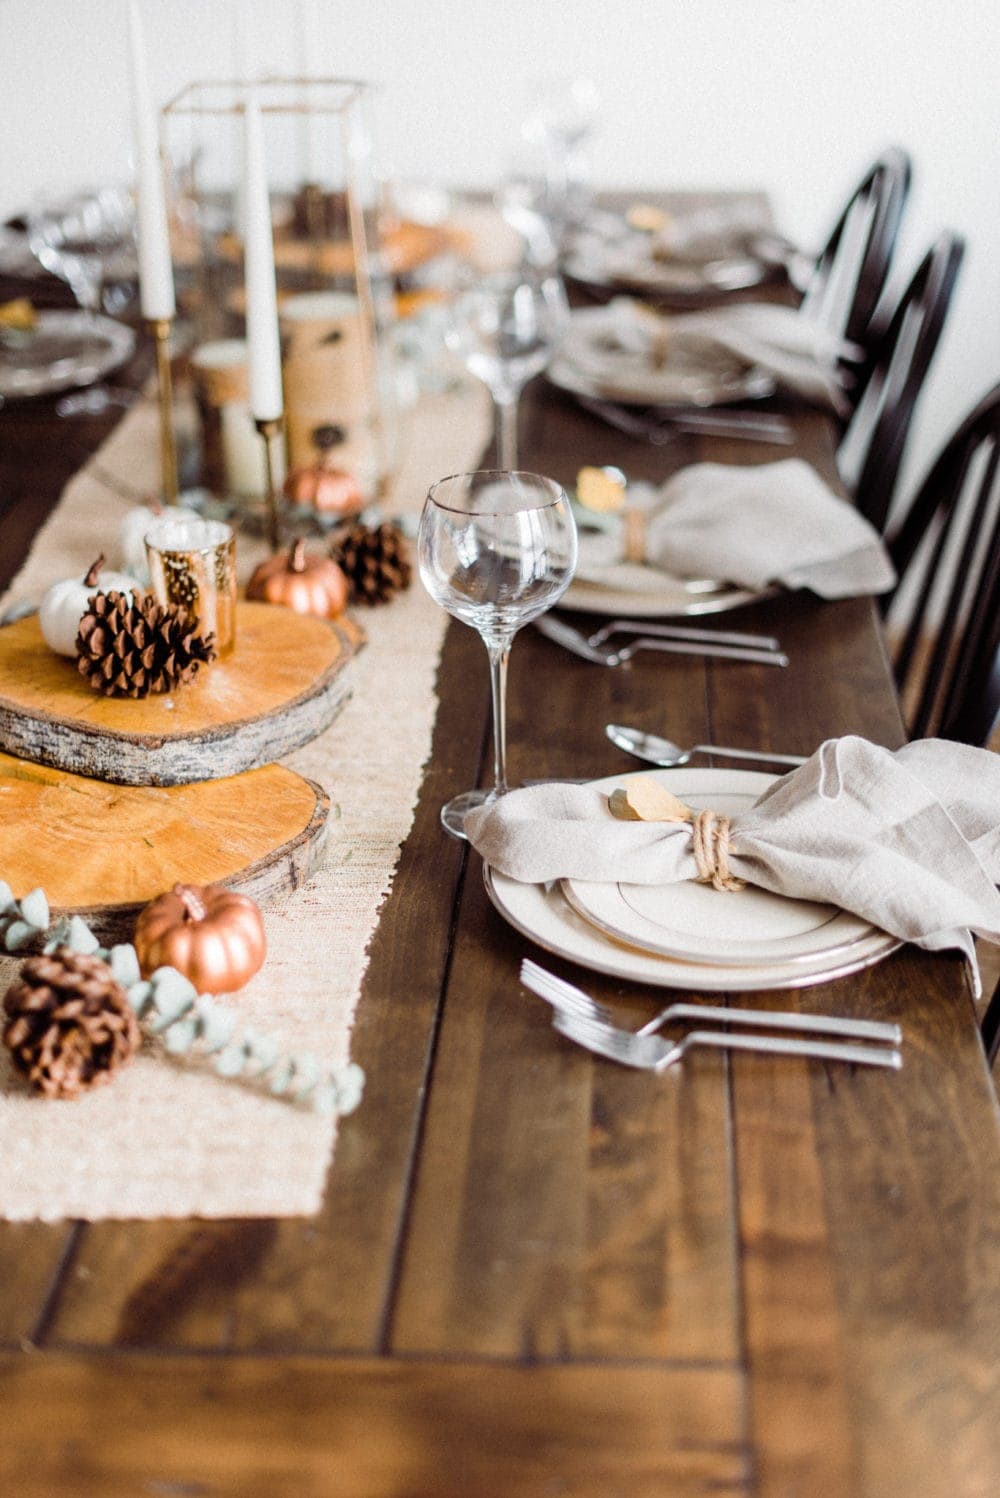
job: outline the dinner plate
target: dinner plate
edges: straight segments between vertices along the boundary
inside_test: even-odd
[[[703,262],[676,260],[635,260],[635,265],[612,267],[599,249],[570,252],[563,261],[564,274],[586,288],[602,293],[628,292],[672,301],[679,305],[698,304],[762,285],[773,273],[772,268],[754,257],[740,254],[719,256]]]
[[[483,869],[487,892],[496,909],[513,927],[545,949],[600,973],[662,987],[714,992],[767,990],[803,987],[850,975],[885,958],[902,944],[896,938],[861,921],[853,933],[846,924],[839,927],[839,935],[821,925],[811,901],[806,912],[792,910],[779,917],[771,906],[771,928],[763,939],[772,953],[787,941],[788,960],[779,960],[755,950],[738,952],[720,938],[711,961],[700,958],[685,959],[643,949],[622,938],[607,934],[570,904],[561,885],[522,884],[487,867]],[[755,799],[775,778],[748,770],[681,770],[649,772],[682,799],[697,804],[703,797],[724,810],[726,798]],[[609,791],[630,777],[617,775],[594,783]],[[749,891],[732,897],[704,891],[712,900],[743,900]],[[802,949],[812,938],[820,949],[810,953]],[[712,914],[710,929],[718,932],[720,916]],[[807,904],[771,896],[789,907]],[[730,911],[724,918],[731,923],[743,919]],[[810,938],[803,934],[810,929],[826,934]],[[683,944],[689,945],[690,932],[686,933]]]
[[[712,886],[692,881],[656,886],[621,883],[610,884],[568,879],[562,881],[562,892],[571,906],[605,934],[657,955],[730,967],[788,964],[837,957],[872,934],[871,923],[829,904],[792,899],[749,885],[736,900],[721,901]],[[742,790],[687,791],[687,801],[696,811],[710,804],[715,810],[732,814],[751,807],[760,791]],[[716,772],[728,785],[734,772],[720,770]],[[607,782],[611,789],[621,781]]]
[[[595,525],[579,506],[574,506],[580,532],[580,557],[577,572],[560,603],[561,608],[604,615],[648,618],[707,615],[727,611],[759,600],[778,591],[774,587],[758,590],[742,587],[725,581],[695,580],[674,575],[662,569],[624,561],[610,564],[590,556],[587,548],[605,544],[601,538],[622,525],[620,516],[600,515]]]
[[[127,360],[135,348],[135,334],[130,328],[109,318],[79,310],[49,310],[38,313],[35,325],[30,331],[0,337],[0,396],[7,399],[38,396],[94,383]]]
[[[702,346],[679,339],[665,342],[660,361],[654,363],[642,346],[632,350],[621,346],[616,331],[616,321],[613,309],[603,306],[573,310],[567,332],[545,374],[551,383],[571,394],[680,411],[769,398],[777,389],[768,371],[746,365],[734,356],[709,358]]]
[[[659,618],[684,616],[693,617],[725,612],[772,596],[777,590],[773,588],[755,591],[721,583],[716,587],[692,592],[686,579],[644,568],[651,574],[649,591],[617,588],[575,579],[559,601],[560,609],[597,614],[608,617]]]

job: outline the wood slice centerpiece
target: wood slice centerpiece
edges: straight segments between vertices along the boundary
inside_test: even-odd
[[[80,775],[131,786],[172,786],[227,777],[271,763],[315,737],[331,723],[350,695],[350,661],[364,642],[363,630],[345,615],[331,622],[265,603],[242,602],[237,605],[236,645],[232,655],[203,669],[194,681],[171,692],[138,700],[103,697],[90,689],[71,661],[48,650],[35,615],[0,628],[0,751]]]
[[[19,897],[40,884],[55,914],[81,914],[102,941],[129,939],[139,908],[177,882],[199,884],[222,883],[263,903],[302,884],[318,867],[325,845],[330,799],[321,787],[281,765],[270,765],[229,778],[167,788],[125,786],[88,778],[0,754],[0,875]]]

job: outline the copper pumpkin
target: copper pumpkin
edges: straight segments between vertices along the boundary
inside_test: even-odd
[[[343,612],[348,600],[348,584],[343,572],[332,560],[323,554],[306,552],[304,540],[299,537],[287,553],[281,552],[260,563],[251,577],[246,590],[248,599],[284,605],[299,613],[332,618]]]
[[[144,977],[162,966],[172,966],[188,978],[199,992],[214,994],[232,992],[244,986],[262,966],[266,952],[266,940],[259,908],[249,896],[239,894],[219,885],[197,886],[178,884],[145,907],[138,917],[133,941]]]
[[[292,503],[310,507],[321,513],[340,515],[354,515],[364,507],[365,500],[357,480],[349,471],[333,467],[325,458],[319,462],[295,468],[289,473],[284,486],[284,494]]]

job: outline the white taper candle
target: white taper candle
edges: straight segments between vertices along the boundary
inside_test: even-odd
[[[160,155],[157,116],[150,89],[141,15],[137,0],[130,0],[129,23],[134,138],[136,162],[137,230],[141,310],[144,317],[151,320],[172,318],[176,310],[162,164]]]
[[[283,410],[278,321],[271,218],[264,156],[262,126],[259,106],[249,89],[244,108],[244,148],[245,278],[250,407],[253,417],[259,421],[277,419]]]

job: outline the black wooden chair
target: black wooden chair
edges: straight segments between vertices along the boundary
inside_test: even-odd
[[[826,328],[866,348],[871,323],[884,290],[911,179],[911,161],[904,150],[891,147],[872,164],[842,210],[826,244],[817,257],[804,288],[803,310]]]
[[[895,667],[912,737],[935,735],[978,745],[986,744],[1000,717],[1000,387],[995,386],[953,433],[933,464],[887,546],[900,579],[889,605],[890,620],[899,612],[905,613]]]
[[[934,242],[893,309],[861,369],[857,402],[838,449],[838,468],[859,509],[880,532],[886,524],[915,409],[944,326],[965,249],[961,237],[946,231]]]
[[[980,1024],[981,1036],[989,1065],[992,1067],[1000,1050],[1000,984],[999,982],[988,1004]]]

